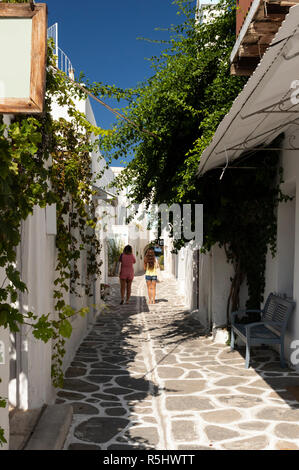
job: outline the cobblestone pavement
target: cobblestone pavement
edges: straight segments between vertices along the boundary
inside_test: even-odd
[[[59,390],[57,403],[72,403],[74,410],[73,422],[65,444],[65,450],[85,449],[105,450],[140,449],[171,450],[231,449],[299,449],[299,403],[295,398],[299,388],[299,374],[280,369],[277,355],[269,349],[256,349],[250,370],[244,369],[244,354],[242,350],[231,352],[229,347],[215,343],[204,335],[199,323],[193,320],[186,311],[174,280],[162,280],[157,287],[157,305],[147,305],[144,277],[136,277],[133,286],[133,296],[129,305],[119,306],[120,299],[117,279],[112,279],[112,293],[109,311],[102,315],[82,343],[71,365],[67,371],[64,388]]]

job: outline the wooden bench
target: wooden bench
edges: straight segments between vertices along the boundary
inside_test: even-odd
[[[279,344],[280,346],[280,362],[282,367],[286,367],[286,364],[284,356],[284,339],[288,320],[295,307],[295,303],[272,293],[268,297],[262,310],[241,310],[231,313],[231,350],[234,350],[235,346],[235,335],[238,335],[246,345],[246,354],[245,367],[249,369],[250,359],[250,347],[258,345]],[[236,317],[242,313],[249,313],[252,312],[260,313],[262,321],[246,324],[236,323]]]

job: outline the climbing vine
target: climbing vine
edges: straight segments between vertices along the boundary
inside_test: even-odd
[[[104,131],[90,124],[83,113],[79,112],[77,102],[86,97],[76,86],[68,81],[64,73],[56,69],[53,53],[53,45],[49,44],[48,53],[45,110],[42,116],[16,115],[8,126],[0,114],[0,266],[4,273],[0,287],[0,325],[16,333],[22,324],[30,327],[35,338],[53,342],[52,377],[54,386],[61,386],[63,378],[62,363],[66,338],[70,338],[72,331],[71,317],[78,314],[84,316],[90,309],[86,306],[76,311],[65,302],[65,292],[79,296],[92,296],[91,288],[94,277],[100,274],[100,255],[101,247],[95,232],[96,222],[92,183],[94,176],[91,169],[91,156],[93,151],[97,150],[97,137]],[[42,208],[56,203],[57,217],[57,235],[56,240],[57,262],[53,296],[55,303],[55,315],[51,312],[21,312],[16,304],[19,292],[26,293],[27,288],[18,269],[16,250],[21,241],[21,224],[32,214],[36,205]],[[54,119],[52,112],[54,103],[67,110],[68,118]],[[87,260],[84,271],[78,267],[83,256]],[[3,429],[0,429],[0,443],[4,441]],[[0,400],[0,407],[6,406],[6,401]],[[12,1],[9,3],[27,3],[20,1]]]
[[[215,243],[224,248],[228,262],[232,263],[234,270],[227,302],[227,323],[230,324],[229,315],[231,310],[236,311],[239,307],[239,295],[242,284],[246,281],[248,288],[248,295],[247,308],[252,309],[259,309],[262,301],[265,287],[265,279],[266,257],[269,249],[273,257],[276,251],[277,219],[277,207],[279,203],[287,201],[289,197],[283,194],[280,188],[282,181],[282,171],[279,167],[279,152],[260,150],[251,155],[245,154],[234,164],[232,170],[229,166],[220,181],[221,169],[211,170],[198,180],[197,188],[199,201],[204,205],[204,240],[203,251],[209,251]],[[256,314],[251,313],[247,321],[258,321]],[[273,147],[280,147],[281,136],[273,143]]]
[[[34,337],[47,341],[54,338],[53,379],[55,385],[61,384],[62,376],[61,370],[64,339],[70,337],[72,330],[70,319],[75,313],[64,301],[64,292],[79,294],[79,288],[83,287],[86,295],[90,295],[90,287],[93,276],[99,274],[100,266],[98,262],[100,245],[95,233],[96,218],[94,213],[91,164],[91,153],[96,145],[91,137],[99,134],[100,130],[92,126],[76,108],[75,100],[82,99],[82,92],[67,82],[63,73],[54,68],[54,60],[51,47],[49,49],[47,80],[46,111],[42,117],[31,117],[17,116],[9,126],[2,124],[0,144],[1,160],[1,230],[0,234],[1,246],[0,265],[4,267],[8,284],[2,286],[0,293],[0,324],[12,331],[18,331],[18,325],[23,323],[31,325]],[[57,317],[54,321],[49,313],[35,315],[31,313],[22,314],[13,305],[18,297],[17,291],[25,292],[26,288],[15,265],[16,259],[16,248],[20,242],[20,223],[33,213],[34,206],[44,207],[56,203],[58,232],[56,241],[57,257],[55,288],[53,293]],[[58,105],[67,107],[70,119],[53,119],[51,112],[54,100]],[[77,263],[84,251],[88,260],[85,278],[81,279]],[[80,310],[81,315],[87,312],[85,308]]]
[[[5,439],[4,430],[0,425],[0,447],[7,443],[7,440]],[[7,404],[6,400],[2,398],[0,398],[0,409],[2,408],[6,408]],[[1,384],[1,380],[0,378],[0,382]]]

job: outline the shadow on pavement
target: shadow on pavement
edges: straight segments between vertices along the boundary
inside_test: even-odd
[[[71,403],[74,411],[74,417],[71,432],[67,441],[68,450],[115,450],[138,449],[155,449],[159,441],[158,427],[152,412],[151,400],[161,392],[151,380],[146,378],[142,355],[142,347],[147,338],[143,330],[143,325],[138,323],[135,317],[141,310],[148,311],[145,297],[132,296],[129,305],[119,305],[120,298],[115,290],[111,305],[111,309],[100,316],[90,332],[85,338],[78,349],[71,365],[67,370],[63,388],[58,393],[57,403]]]
[[[281,368],[279,360],[279,354],[267,345],[251,349],[251,368],[248,370],[254,370],[257,375],[250,385],[253,389],[248,391],[252,394],[252,402],[254,402],[255,396],[254,391],[258,397],[264,393],[271,398],[268,404],[279,404],[279,400],[282,400],[289,405],[290,410],[296,410],[296,420],[299,420],[299,373],[290,368]],[[187,312],[182,311],[175,315],[179,318],[164,324],[163,327],[159,326],[150,328],[151,333],[162,347],[169,346],[180,347],[191,340],[196,340],[208,338],[212,340],[212,336],[207,336],[204,327]],[[229,346],[223,345],[224,355],[225,359],[223,362],[216,357],[217,352],[213,350],[213,342],[211,341],[211,350],[205,360],[210,360],[211,364],[203,367],[214,369],[218,372],[223,371],[223,379],[229,379],[233,377],[240,378],[240,386],[248,384],[248,379],[247,369],[245,369],[245,347],[237,347],[236,350],[231,352]],[[269,416],[269,419],[275,419],[280,413],[274,410],[269,410],[262,416]],[[286,421],[294,422],[295,417],[291,417],[287,410],[281,411]],[[167,355],[161,358],[160,363],[167,359]],[[198,361],[198,371],[202,370]],[[229,362],[231,357],[232,363]]]

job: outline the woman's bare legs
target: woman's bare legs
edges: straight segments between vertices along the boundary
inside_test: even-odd
[[[151,281],[146,281],[147,285],[148,293],[149,300],[149,304],[151,304],[152,295],[151,294],[151,288],[152,290],[151,285]]]
[[[149,300],[149,304],[155,304],[156,288],[156,281],[146,281],[147,283],[148,292]]]
[[[122,302],[124,302],[125,296],[126,284],[126,280],[124,279],[120,279],[120,284],[121,294],[121,298]]]
[[[156,281],[152,281],[152,303],[155,304],[156,294]]]
[[[128,303],[130,299],[131,295],[131,289],[133,280],[127,280],[126,283],[127,289],[127,293],[126,302]]]

